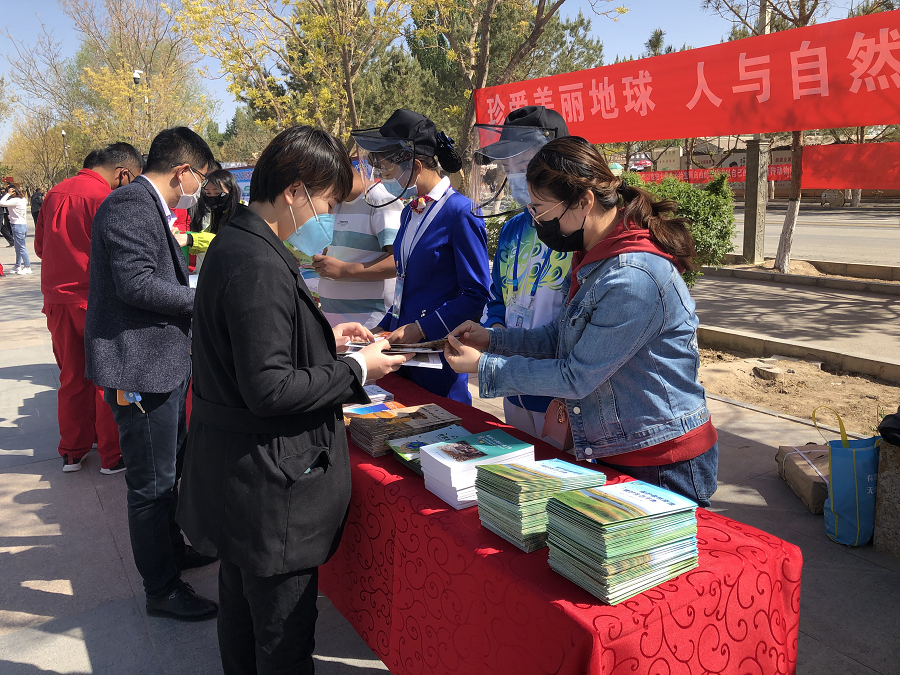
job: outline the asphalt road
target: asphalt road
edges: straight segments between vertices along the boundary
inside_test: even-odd
[[[900,204],[878,205],[867,205],[859,208],[823,209],[816,204],[802,203],[794,235],[792,250],[792,258],[890,265],[900,265]],[[775,257],[786,211],[786,202],[769,205],[766,221],[765,255]],[[735,221],[737,232],[734,240],[736,253],[742,253],[744,209],[742,205],[735,208]]]

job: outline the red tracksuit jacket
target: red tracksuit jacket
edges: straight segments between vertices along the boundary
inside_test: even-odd
[[[89,271],[89,261],[91,245],[91,226],[94,215],[102,202],[111,192],[108,182],[97,173],[88,169],[81,169],[76,176],[65,180],[50,189],[44,199],[36,225],[34,244],[35,252],[42,261],[41,272],[41,287],[45,305],[58,304],[76,304],[86,308],[88,299]]]

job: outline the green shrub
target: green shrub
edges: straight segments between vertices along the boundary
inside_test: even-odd
[[[693,224],[690,228],[694,237],[700,265],[717,265],[734,249],[733,238],[735,231],[733,208],[733,196],[725,174],[719,174],[713,181],[702,189],[670,177],[665,179],[660,183],[644,183],[639,173],[627,172],[622,175],[623,181],[630,185],[641,187],[659,198],[673,199],[679,206],[678,214],[691,219]],[[688,286],[692,286],[699,276],[699,272],[687,272],[683,276]]]
[[[504,223],[513,216],[500,216],[500,217],[485,218],[485,224],[487,232],[487,240],[489,260],[493,261],[496,251],[500,232]]]

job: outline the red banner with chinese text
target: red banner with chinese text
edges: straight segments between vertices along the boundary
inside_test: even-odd
[[[871,144],[839,144],[824,146],[808,146],[803,149],[803,187],[813,189],[900,189],[900,143],[873,143]]]
[[[892,11],[795,29],[646,59],[482,89],[474,91],[478,123],[501,124],[510,111],[528,105],[543,105],[561,112],[572,135],[580,135],[595,143],[634,140],[651,140],[900,123],[900,11]]]
[[[717,174],[725,173],[728,177],[728,181],[742,183],[746,181],[746,167],[728,167],[724,168],[641,172],[640,175],[645,182],[659,182],[668,177],[673,177],[685,182],[704,184],[711,182]],[[778,164],[768,166],[768,181],[785,181],[791,179],[791,164]],[[806,183],[806,178],[804,174],[804,188]]]

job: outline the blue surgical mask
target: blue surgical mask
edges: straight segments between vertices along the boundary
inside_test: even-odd
[[[285,241],[295,248],[310,256],[315,255],[331,244],[333,237],[335,219],[333,214],[317,214],[310,198],[308,191],[304,185],[308,201],[315,215],[298,228],[292,207],[289,207],[294,223],[295,231]]]
[[[388,192],[394,197],[408,198],[414,196],[416,189],[414,185],[408,187],[404,184],[401,184],[399,180],[395,179],[382,179],[381,183]]]
[[[513,199],[520,205],[525,206],[531,202],[531,198],[528,190],[526,178],[526,173],[515,173],[507,174],[507,179]]]

